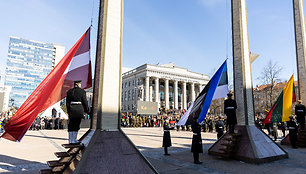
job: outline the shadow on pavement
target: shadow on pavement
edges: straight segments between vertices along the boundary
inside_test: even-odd
[[[15,173],[39,173],[39,170],[43,168],[48,168],[47,164],[42,163],[34,161],[30,161],[12,157],[4,155],[0,155],[0,173],[6,172],[10,172],[10,174]]]

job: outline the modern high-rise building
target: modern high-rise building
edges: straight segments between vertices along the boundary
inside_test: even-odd
[[[11,104],[14,104],[14,106],[20,107],[25,100],[29,96],[48,74],[54,67],[59,60],[64,56],[65,48],[57,44],[45,43],[37,41],[23,39],[15,36],[10,37],[8,52],[7,62],[5,76],[5,86],[11,86],[12,88],[9,96]]]

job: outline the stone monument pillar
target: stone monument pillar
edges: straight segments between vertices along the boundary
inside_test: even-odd
[[[79,161],[74,167],[75,169],[73,173],[101,173],[101,171],[110,171],[113,173],[157,173],[157,172],[124,133],[120,128],[121,112],[120,113],[121,86],[122,80],[121,76],[122,48],[123,0],[100,0],[100,6],[97,45],[94,90],[94,112],[90,131],[95,133],[90,137],[85,137],[90,139],[88,144],[85,145],[83,153],[78,155]],[[128,160],[124,160],[127,156],[128,153]]]
[[[234,92],[237,105],[236,115],[238,123],[235,128],[235,134],[231,134],[227,133],[214,144],[209,150],[209,154],[216,155],[227,155],[235,159],[253,163],[261,163],[275,160],[283,158],[288,158],[288,154],[279,146],[275,143],[263,132],[256,127],[254,123],[254,113],[253,92],[251,70],[250,57],[248,31],[247,20],[246,0],[232,0],[232,34],[233,56]],[[225,148],[231,148],[231,146],[235,147],[230,151],[226,151]],[[232,144],[233,140],[230,140],[235,138],[236,143]],[[230,143],[230,146],[225,146]]]
[[[296,54],[297,69],[298,81],[298,96],[305,104],[306,100],[306,53],[305,26],[305,20],[303,4],[303,0],[293,0],[294,23],[295,31]]]

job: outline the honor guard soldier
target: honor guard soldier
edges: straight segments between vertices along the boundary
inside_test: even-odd
[[[306,109],[304,105],[302,104],[302,100],[298,100],[298,104],[295,107],[295,114],[297,118],[296,118],[301,130],[304,130],[305,120]]]
[[[295,121],[293,121],[293,116],[291,116],[289,117],[290,121],[287,122],[287,126],[289,130],[289,136],[290,142],[293,148],[298,148],[296,147],[297,135],[297,126]]]
[[[168,117],[164,123],[163,127],[164,131],[163,138],[163,146],[161,147],[164,147],[164,155],[171,155],[168,152],[168,147],[172,146],[170,133],[171,132],[169,131],[174,129],[174,127],[170,127],[169,120],[169,119]]]
[[[77,135],[79,128],[80,130],[80,125],[81,121],[84,116],[84,112],[89,113],[88,103],[86,97],[86,92],[82,89],[81,88],[81,82],[80,80],[78,81],[74,81],[74,87],[71,89],[67,91],[67,93],[66,104],[69,117],[68,129],[69,137],[69,144],[77,144],[81,143],[77,141]]]
[[[195,117],[192,121],[191,125],[193,133],[192,143],[191,150],[192,154],[193,152],[194,162],[196,164],[202,164],[201,160],[200,162],[199,159],[199,153],[203,153],[202,139],[201,136],[201,127],[198,122],[198,119],[196,118]]]
[[[237,106],[236,101],[231,98],[232,96],[232,94],[230,93],[227,94],[228,97],[229,98],[224,101],[224,111],[227,117],[227,124],[229,127],[229,133],[234,133],[234,129],[236,124],[237,124],[236,113]]]
[[[224,123],[221,119],[221,116],[218,116],[218,121],[217,121],[215,126],[216,128],[217,136],[218,140],[224,133]]]

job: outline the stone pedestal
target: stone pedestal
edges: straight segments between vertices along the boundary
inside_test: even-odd
[[[228,133],[226,134],[213,145],[209,148],[208,153],[212,155],[223,156],[221,157],[226,157],[251,163],[263,163],[272,161],[285,158],[288,158],[288,153],[286,152],[279,146],[275,143],[263,132],[253,125],[252,126],[247,125],[243,126],[236,126],[234,135],[238,136],[237,142],[236,142],[232,151],[225,153],[223,149],[226,148],[226,144],[234,140],[229,139],[227,135]]]

